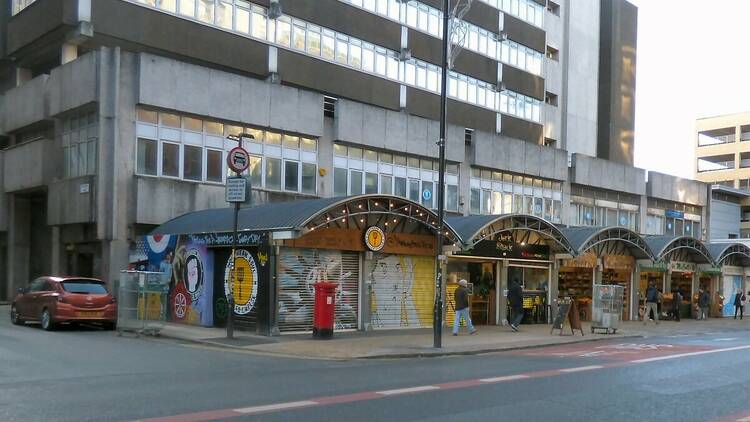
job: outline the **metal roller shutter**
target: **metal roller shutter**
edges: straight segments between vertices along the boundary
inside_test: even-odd
[[[355,252],[300,248],[282,248],[279,256],[278,281],[279,285],[278,304],[278,324],[280,332],[311,332],[313,325],[314,303],[314,283],[325,280],[339,284],[336,297],[335,330],[357,329],[359,296],[359,254]]]
[[[365,277],[369,281],[371,290],[371,322],[374,329],[393,328],[413,328],[432,327],[434,296],[435,262],[434,257],[379,254],[375,254],[372,259],[365,262]]]

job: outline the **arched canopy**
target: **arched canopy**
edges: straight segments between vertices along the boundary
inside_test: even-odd
[[[382,226],[389,232],[415,233],[424,230],[433,233],[437,233],[437,215],[432,211],[416,203],[403,198],[387,195],[358,195],[360,196],[312,199],[265,204],[257,207],[240,209],[238,220],[239,231],[296,231],[301,233],[324,227],[363,229],[375,225]],[[192,212],[175,218],[163,224],[152,231],[151,235],[174,234],[224,233],[233,231],[233,208],[221,208]],[[445,244],[459,243],[459,236],[449,227],[445,227]]]
[[[512,234],[516,243],[535,244],[547,244],[553,252],[568,253],[575,256],[576,252],[564,235],[555,225],[541,218],[529,215],[519,214],[510,214],[508,215],[479,215],[455,217],[448,217],[446,221],[455,231],[459,236],[465,248],[470,249],[483,240],[490,239],[494,236],[503,232]]]
[[[647,244],[654,253],[656,258],[661,261],[685,261],[699,264],[701,263],[714,264],[714,260],[710,252],[703,242],[698,239],[686,236],[673,237],[671,236],[646,236],[645,239]]]
[[[750,266],[750,247],[741,243],[710,243],[708,246],[716,265]]]
[[[573,227],[571,228],[561,228],[561,231],[575,249],[578,254],[582,254],[591,252],[598,256],[614,254],[632,256],[636,259],[656,259],[653,252],[646,242],[644,238],[637,233],[624,227]]]

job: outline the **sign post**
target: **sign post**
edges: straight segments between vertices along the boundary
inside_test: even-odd
[[[235,172],[235,176],[227,178],[226,187],[226,201],[230,203],[234,203],[233,234],[232,251],[231,257],[232,263],[230,274],[230,281],[228,302],[227,325],[227,339],[233,339],[234,292],[237,277],[236,268],[238,233],[238,216],[241,204],[246,202],[247,180],[241,175],[249,166],[249,154],[243,147],[243,138],[255,139],[252,135],[244,133],[237,135],[229,135],[227,138],[238,142],[238,146],[232,149],[227,156],[227,164],[230,169]]]

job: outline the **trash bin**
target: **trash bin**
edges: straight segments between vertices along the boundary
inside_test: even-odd
[[[325,282],[319,282],[314,285],[315,293],[314,318],[313,325],[313,337],[320,339],[329,339],[333,336],[335,317],[335,296],[337,287],[337,283]]]

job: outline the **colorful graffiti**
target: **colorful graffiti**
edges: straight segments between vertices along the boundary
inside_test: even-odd
[[[207,326],[213,325],[213,307],[211,301],[213,294],[213,285],[210,281],[213,277],[213,255],[208,250],[204,243],[194,242],[187,236],[177,236],[163,235],[161,236],[147,236],[138,242],[135,249],[130,254],[130,269],[146,271],[161,272],[169,282],[168,306],[169,310],[169,320],[182,323]]]
[[[327,281],[338,283],[336,295],[335,323],[337,329],[347,329],[356,328],[357,319],[358,289],[359,282],[357,273],[358,259],[356,253],[350,265],[340,251],[297,248],[283,249],[279,257],[279,289],[278,308],[279,328],[283,331],[306,331],[312,329],[314,298],[314,284],[321,281]]]
[[[733,316],[735,312],[734,299],[736,292],[742,289],[742,275],[725,275],[723,281],[723,295],[724,299],[723,304],[722,315],[726,317]]]
[[[410,327],[415,328],[432,326],[434,295],[434,258],[419,256],[387,255],[376,255],[374,259],[368,262],[368,277],[371,288],[371,303],[372,323],[375,328],[398,327]]]

